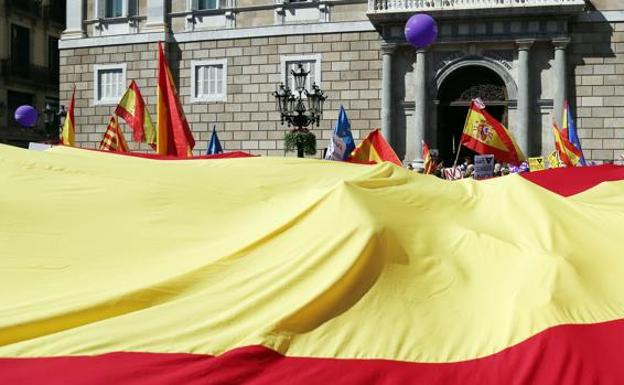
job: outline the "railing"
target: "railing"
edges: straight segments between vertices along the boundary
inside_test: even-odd
[[[552,6],[579,5],[584,5],[586,0],[368,0],[368,11],[373,12],[396,11],[424,11],[447,10],[473,9],[496,8],[516,8],[529,7]]]
[[[5,80],[16,79],[22,80],[41,85],[54,86],[58,87],[59,81],[59,69],[35,65],[17,65],[13,63],[8,59],[0,61],[1,73]]]

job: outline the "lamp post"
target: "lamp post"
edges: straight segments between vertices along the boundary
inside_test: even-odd
[[[53,144],[57,144],[60,139],[60,134],[62,119],[66,116],[66,112],[65,107],[61,105],[57,112],[50,104],[51,103],[46,103],[44,109],[44,117],[45,141]]]
[[[305,153],[310,154],[314,154],[316,140],[314,134],[309,131],[308,126],[319,125],[323,110],[323,104],[327,97],[316,83],[312,85],[310,90],[305,88],[306,79],[309,73],[304,68],[302,63],[297,63],[296,68],[291,70],[291,74],[294,80],[294,92],[282,83],[280,83],[276,91],[272,93],[276,100],[276,107],[280,114],[281,124],[287,123],[289,127],[294,127],[286,136],[286,149],[296,148],[298,157],[303,158]]]

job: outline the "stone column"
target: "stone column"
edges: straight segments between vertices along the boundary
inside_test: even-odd
[[[82,38],[86,36],[83,24],[84,17],[83,0],[67,0],[66,7],[66,28],[62,34],[62,39],[77,39]]]
[[[393,58],[396,48],[396,44],[385,43],[381,45],[382,55],[382,99],[381,122],[381,130],[383,135],[391,145],[393,141],[392,134],[392,110],[393,106],[392,99],[392,76]]]
[[[532,40],[522,40],[516,42],[518,46],[518,60],[519,64],[518,77],[518,92],[516,128],[514,135],[518,145],[527,157],[533,155],[530,151],[529,144],[530,146],[531,129],[530,125],[531,119],[531,104],[532,106],[530,83],[530,49],[534,41]]]
[[[415,80],[415,106],[413,124],[414,122],[413,134],[411,138],[407,138],[408,142],[413,142],[408,146],[416,149],[413,160],[414,168],[419,169],[423,168],[422,149],[422,141],[424,140],[426,127],[428,121],[427,98],[427,74],[426,65],[427,55],[425,49],[418,49],[416,53]]]
[[[166,5],[165,0],[148,0],[147,9],[147,19],[142,31],[149,32],[165,32],[167,28],[166,17]]]
[[[553,118],[560,128],[562,123],[563,106],[567,96],[567,72],[566,49],[570,41],[570,38],[562,38],[558,39],[553,39],[555,61],[554,62],[554,81],[556,82],[555,89],[555,94],[553,100]]]

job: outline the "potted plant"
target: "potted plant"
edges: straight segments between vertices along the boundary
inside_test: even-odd
[[[309,155],[316,155],[316,136],[306,128],[302,127],[303,128],[296,128],[290,131],[285,134],[285,150],[288,152],[296,151],[299,158],[303,158],[304,154]]]

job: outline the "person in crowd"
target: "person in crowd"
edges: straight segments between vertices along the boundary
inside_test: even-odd
[[[430,152],[430,154],[432,161],[434,165],[434,169],[438,167],[440,163],[442,163],[439,156],[439,150],[437,149],[432,149]]]
[[[501,172],[502,166],[500,163],[495,163],[494,169],[493,172],[493,176],[496,177],[501,176]]]
[[[466,171],[468,166],[474,163],[471,156],[466,156],[465,155],[463,163],[459,165],[459,169],[463,172],[465,172]]]
[[[444,175],[443,170],[444,170],[444,166],[443,162],[439,162],[436,167],[434,171],[434,174],[436,177],[444,179]]]
[[[463,176],[465,178],[469,178],[473,177],[474,173],[474,165],[472,164],[468,164],[467,166],[466,164],[466,169]]]
[[[529,167],[527,162],[525,161],[520,164],[518,172],[521,173],[525,172],[529,172]]]

